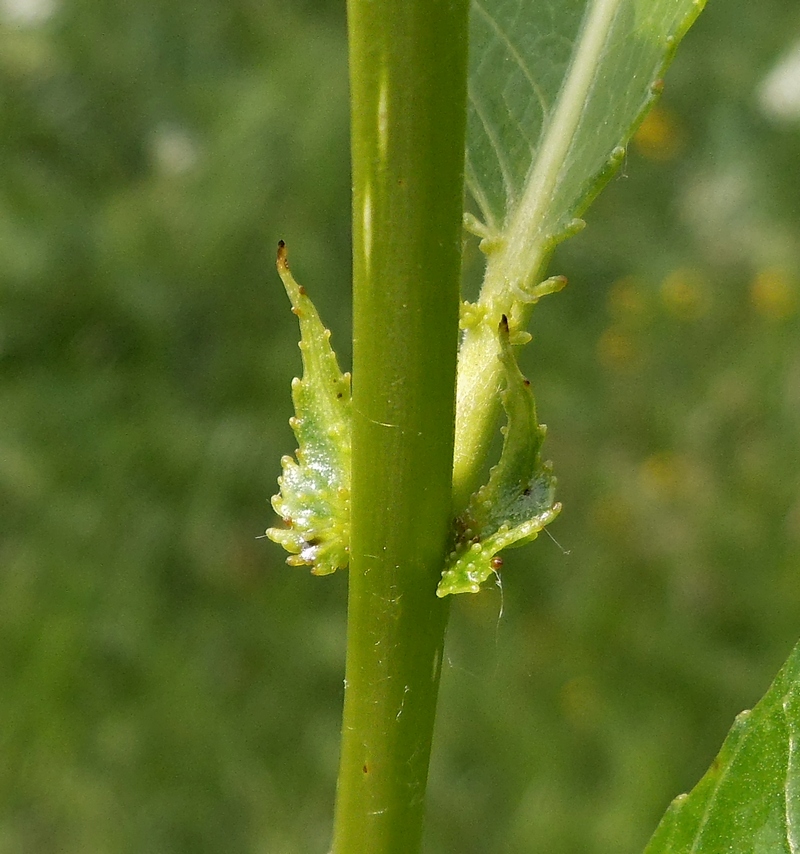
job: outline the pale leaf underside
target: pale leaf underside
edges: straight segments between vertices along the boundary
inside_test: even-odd
[[[490,234],[507,235],[522,206],[537,206],[537,221],[532,224],[538,234],[555,237],[583,210],[616,162],[639,120],[660,91],[662,76],[677,44],[703,6],[702,0],[472,0],[466,174],[469,188]]]

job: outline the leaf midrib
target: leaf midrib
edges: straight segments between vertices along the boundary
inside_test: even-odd
[[[541,265],[537,261],[551,235],[541,233],[541,225],[547,215],[558,179],[584,111],[587,97],[595,81],[597,68],[615,18],[623,0],[594,0],[586,11],[568,72],[542,140],[538,155],[533,163],[518,204],[509,214],[503,236],[503,248],[499,250],[496,262],[499,275],[493,278],[501,292],[486,294],[493,301],[502,295],[507,296],[506,288],[524,286]]]

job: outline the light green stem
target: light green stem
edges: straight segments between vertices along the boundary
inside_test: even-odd
[[[467,56],[468,0],[348,0],[352,116],[354,272],[353,441],[348,637],[344,715],[333,854],[413,854],[420,849],[425,792],[448,605],[434,595],[448,546],[451,516],[455,381],[459,292]]]

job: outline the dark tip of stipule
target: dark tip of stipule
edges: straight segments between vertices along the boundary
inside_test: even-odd
[[[285,269],[289,269],[286,246],[285,242],[282,239],[278,241],[277,254],[277,264],[279,268]]]

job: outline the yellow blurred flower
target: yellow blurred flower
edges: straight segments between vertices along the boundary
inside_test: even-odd
[[[562,711],[569,722],[575,729],[582,730],[593,727],[597,722],[602,710],[602,700],[595,681],[589,676],[575,676],[564,683],[560,692]]]
[[[710,307],[710,300],[707,281],[699,271],[686,268],[681,268],[669,274],[663,281],[660,289],[662,302],[667,312],[682,320],[695,320],[705,315]]]
[[[685,142],[685,135],[681,121],[675,113],[662,105],[656,104],[647,115],[633,137],[633,144],[638,153],[647,159],[658,162],[665,162],[671,160],[681,153]]]
[[[795,282],[791,280],[785,271],[779,268],[773,268],[764,270],[757,274],[750,286],[750,295],[751,301],[757,313],[770,320],[782,320],[787,318],[795,312],[797,304],[797,294]]]
[[[641,280],[634,276],[626,276],[615,281],[609,290],[607,298],[608,311],[612,316],[621,320],[637,319],[645,313],[647,307],[644,295],[644,286]]]
[[[648,492],[667,498],[677,497],[687,480],[688,470],[687,461],[681,456],[668,452],[661,452],[652,455],[644,460],[640,467],[639,474],[643,488]]]
[[[631,335],[621,329],[614,327],[610,327],[603,332],[598,340],[597,351],[599,360],[605,367],[615,370],[627,369],[634,366],[638,358],[639,350]]]
[[[589,511],[590,524],[598,530],[615,535],[619,535],[628,530],[632,523],[632,516],[631,509],[627,502],[622,496],[610,493],[599,497],[592,504]]]

